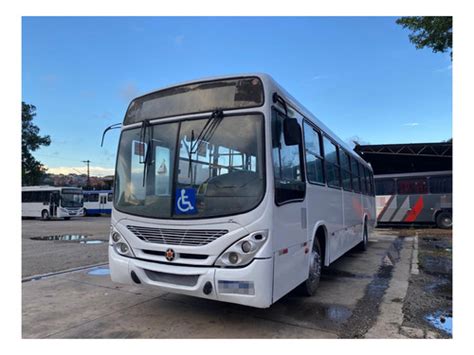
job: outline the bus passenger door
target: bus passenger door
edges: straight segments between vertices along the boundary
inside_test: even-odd
[[[49,209],[49,213],[51,217],[56,217],[57,215],[57,210],[59,202],[59,193],[55,191],[50,194]]]
[[[307,239],[306,206],[305,196],[306,188],[303,169],[303,161],[300,123],[296,124],[296,119],[289,125],[284,123],[285,115],[274,109],[272,116],[272,148],[274,179],[274,190],[275,196],[274,201],[272,231],[271,229],[274,255],[274,270],[273,303],[304,281],[308,278],[309,266],[309,253],[305,253]],[[293,138],[299,137],[299,142],[284,136],[284,129],[288,129],[290,127],[298,132]]]
[[[101,194],[100,197],[99,204],[99,208],[100,212],[98,213],[105,213],[106,206],[107,200],[107,194]]]

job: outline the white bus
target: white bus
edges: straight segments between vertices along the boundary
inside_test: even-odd
[[[58,218],[71,219],[69,218],[83,215],[83,194],[81,188],[67,187],[39,186],[22,187],[22,217],[39,217],[45,220],[52,218]]]
[[[269,76],[264,74],[221,77],[183,83],[156,91],[134,99],[129,105],[122,125],[117,158],[109,251],[111,279],[119,283],[152,285],[167,291],[261,308],[268,307],[297,286],[308,295],[315,295],[323,265],[329,265],[353,247],[366,248],[369,235],[375,224],[375,205],[372,168],[341,140],[291,96]]]
[[[112,207],[113,201],[113,194],[112,190],[84,190],[84,215],[91,216],[95,216],[103,214],[111,214]]]

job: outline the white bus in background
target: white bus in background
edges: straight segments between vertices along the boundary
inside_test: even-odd
[[[329,265],[350,249],[357,246],[364,250],[375,222],[375,205],[372,168],[269,76],[264,74],[249,75],[221,77],[189,82],[165,88],[134,99],[129,106],[122,125],[118,150],[109,252],[109,261],[112,280],[119,283],[152,285],[167,291],[263,308],[267,307],[298,286],[308,295],[314,295],[319,283],[322,265]]]
[[[67,219],[83,215],[83,193],[81,188],[69,187],[37,186],[22,187],[22,217],[36,217],[45,220],[52,218],[62,218]]]
[[[112,207],[113,201],[113,190],[84,190],[84,215],[91,216],[105,214],[111,214]]]

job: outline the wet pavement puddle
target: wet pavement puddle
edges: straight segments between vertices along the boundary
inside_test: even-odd
[[[110,269],[107,267],[98,267],[91,270],[87,273],[88,275],[97,276],[106,276],[110,275]]]
[[[427,321],[433,326],[438,329],[443,331],[450,335],[452,335],[452,314],[447,314],[443,312],[436,312],[425,317],[426,321]]]

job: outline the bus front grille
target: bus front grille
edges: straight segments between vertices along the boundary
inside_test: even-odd
[[[138,226],[127,225],[127,229],[140,239],[152,243],[172,245],[195,246],[199,246],[206,245],[227,233],[228,233],[228,230],[208,230],[186,229],[174,229],[154,228]]]
[[[171,284],[183,286],[189,286],[191,287],[196,285],[199,277],[199,275],[182,275],[167,273],[148,270],[144,269],[145,273],[149,279],[153,280],[153,281]]]

